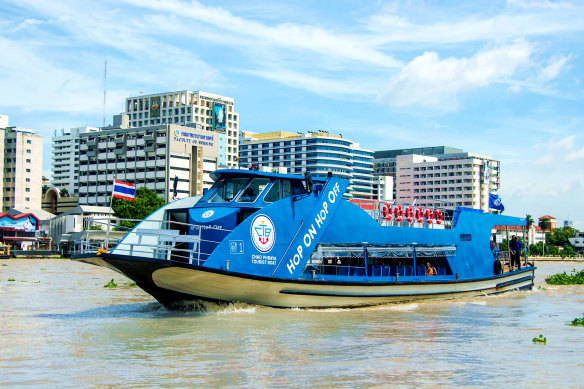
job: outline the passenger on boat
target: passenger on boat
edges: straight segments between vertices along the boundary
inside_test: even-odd
[[[496,259],[498,258],[500,250],[498,243],[496,242],[496,238],[494,235],[490,244],[490,247],[494,257]]]
[[[253,189],[254,188],[247,188],[242,195],[239,201],[244,202],[252,202],[255,198],[255,193]]]
[[[438,274],[438,273],[435,267],[434,268],[430,262],[427,262],[426,265],[426,276],[433,276]]]
[[[511,255],[510,258],[510,267],[512,270],[515,266],[516,263],[518,267],[516,268],[521,269],[520,257],[522,248],[522,245],[517,236],[513,235],[510,244]]]

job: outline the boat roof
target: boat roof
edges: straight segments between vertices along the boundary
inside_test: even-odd
[[[288,174],[268,172],[264,172],[255,170],[241,169],[221,169],[215,171],[210,174],[211,178],[216,181],[221,178],[233,176],[255,177],[278,178],[292,180],[297,180],[301,181],[305,180],[304,175],[298,174]],[[328,180],[324,177],[312,176],[313,182],[325,182]]]

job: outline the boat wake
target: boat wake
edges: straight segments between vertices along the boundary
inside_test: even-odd
[[[182,311],[186,312],[209,313],[223,314],[246,313],[254,313],[259,306],[249,304],[236,302],[237,303],[227,302],[213,302],[194,299],[196,300],[184,300],[174,303],[167,308],[170,311]]]

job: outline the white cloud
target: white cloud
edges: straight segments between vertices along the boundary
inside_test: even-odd
[[[577,150],[575,150],[566,154],[565,159],[567,161],[573,161],[584,160],[584,147]]]
[[[556,78],[560,74],[562,70],[565,70],[566,64],[570,59],[572,55],[571,54],[567,56],[558,56],[550,58],[548,65],[544,67],[540,70],[538,75],[538,79],[545,82]]]
[[[448,110],[455,109],[457,104],[457,95],[462,92],[486,86],[496,82],[506,82],[522,66],[527,64],[533,51],[530,45],[522,40],[513,44],[483,50],[469,58],[456,58],[452,57],[440,59],[436,52],[427,52],[415,58],[390,80],[386,90],[379,98],[393,106],[423,105]]]
[[[507,4],[512,7],[522,8],[523,9],[542,9],[549,10],[570,9],[574,8],[572,4],[565,2],[556,1],[540,0],[535,1],[523,0],[507,0]]]
[[[162,13],[179,16],[187,26],[190,21],[195,21],[235,35],[230,36],[247,47],[257,45],[259,39],[262,45],[272,45],[278,48],[283,48],[306,51],[318,56],[331,56],[340,60],[347,60],[365,63],[383,67],[397,67],[402,64],[391,56],[375,48],[370,42],[369,36],[364,34],[348,34],[337,31],[330,31],[313,25],[301,25],[290,23],[282,23],[272,26],[235,16],[223,8],[206,6],[196,1],[186,3],[174,0],[126,0],[126,2],[135,6]],[[165,29],[165,25],[158,25],[159,28]],[[190,30],[183,30],[188,34]]]

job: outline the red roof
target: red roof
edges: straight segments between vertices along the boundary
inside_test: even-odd
[[[540,217],[539,216],[538,220],[545,219],[543,218],[551,220],[556,220],[556,218],[552,216],[548,215],[545,215]]]

